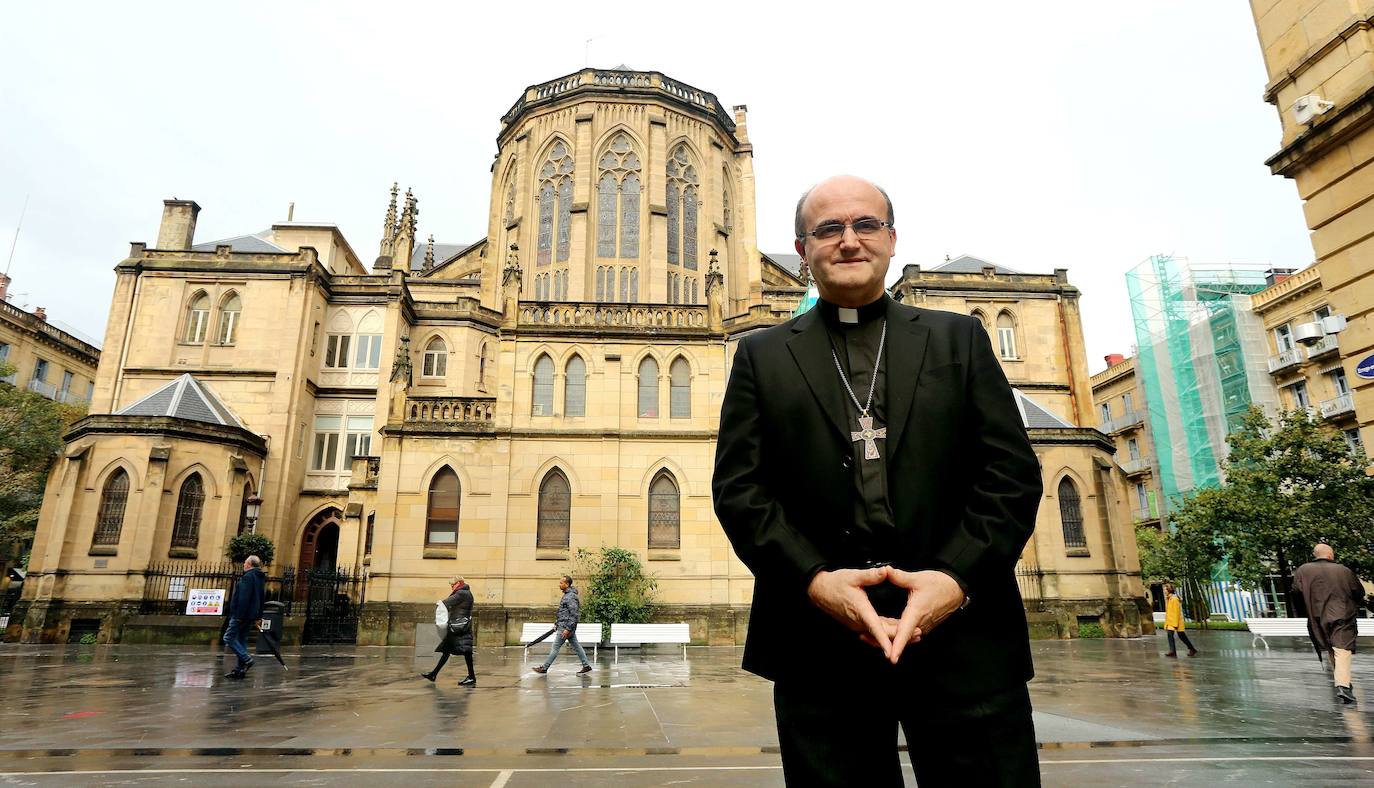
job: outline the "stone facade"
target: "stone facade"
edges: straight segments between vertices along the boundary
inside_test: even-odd
[[[138,495],[171,500],[188,471],[207,477],[197,560],[215,559],[242,521],[241,498],[251,488],[264,499],[257,530],[272,538],[284,564],[365,568],[369,576],[358,628],[359,643],[409,644],[454,575],[463,575],[475,590],[479,644],[514,642],[524,621],[548,619],[558,599],[556,578],[575,569],[578,549],[631,548],[658,579],[659,616],[691,623],[694,642],[740,643],[753,584],[714,517],[709,489],[720,405],[737,339],[789,318],[806,291],[795,256],[761,254],[756,242],[752,156],[744,106],[727,113],[711,95],[654,72],[585,70],[526,90],[503,118],[492,176],[487,238],[471,246],[418,241],[418,199],[393,187],[378,257],[368,270],[334,227],[291,222],[223,241],[195,245],[196,203],[167,200],[157,248],[137,244],[119,265],[106,342],[91,412],[131,420],[122,433],[96,416],[78,425],[49,485],[27,614],[11,637],[58,640],[77,609],[110,608],[109,638],[140,594],[144,566],[178,556],[157,520],[126,526],[113,554],[91,555],[102,477],[115,462],[128,462]],[[1059,418],[1033,431],[1052,485],[1071,475],[1081,498],[1083,544],[1065,555],[1056,499],[1048,495],[1027,578],[1043,629],[1070,636],[1084,615],[1114,634],[1138,634],[1139,577],[1132,543],[1117,532],[1128,516],[1106,438],[1081,425],[1091,405],[1075,291],[1062,272],[960,286],[1019,318],[1009,376]],[[175,436],[128,412],[186,372],[225,405],[224,425],[171,424],[187,435]],[[975,302],[952,292],[924,305],[966,311]]]
[[[1133,522],[1159,527],[1166,507],[1154,475],[1153,441],[1149,434],[1148,407],[1144,388],[1136,377],[1135,359],[1115,355],[1108,357],[1109,367],[1091,378],[1098,429],[1112,438],[1116,446],[1116,463],[1125,477]]]

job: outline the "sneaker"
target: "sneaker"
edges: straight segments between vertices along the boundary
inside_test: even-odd
[[[464,679],[458,682],[458,685],[463,686],[477,686],[477,681],[474,676],[469,676]]]
[[[584,666],[577,672],[580,674],[584,674],[592,671],[593,667],[589,664]]]
[[[230,679],[242,679],[246,677],[246,672],[237,668],[225,674],[224,677]]]
[[[543,666],[535,666],[533,669],[534,672],[541,674],[547,673],[547,668]]]

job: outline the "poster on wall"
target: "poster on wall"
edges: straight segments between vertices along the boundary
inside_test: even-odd
[[[187,593],[186,615],[203,615],[218,616],[223,615],[224,602],[226,593],[224,589],[190,589]]]

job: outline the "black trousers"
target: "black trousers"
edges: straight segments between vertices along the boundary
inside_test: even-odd
[[[1175,640],[1175,630],[1166,630],[1169,646],[1169,653],[1173,653],[1176,651]],[[1183,642],[1186,647],[1191,651],[1196,649],[1183,631],[1178,631],[1177,635]]]
[[[774,699],[785,779],[789,786],[903,786],[897,743],[898,724],[904,730],[916,779],[921,788],[952,786],[1040,786],[1040,773],[1028,691],[1024,684],[974,697],[938,695],[893,685],[894,672],[876,671],[882,677],[831,679],[821,673],[804,681],[786,681],[775,684]]]
[[[466,662],[468,677],[475,678],[473,658],[472,651],[462,652]],[[432,674],[437,675],[449,659],[450,654],[446,652],[442,652],[438,662],[432,671]]]

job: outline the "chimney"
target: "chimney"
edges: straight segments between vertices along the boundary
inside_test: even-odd
[[[37,318],[46,322],[47,318],[45,308],[40,306],[34,309],[33,314]]]
[[[1125,361],[1125,356],[1119,353],[1111,353],[1104,357],[1109,368]]]
[[[8,301],[8,288],[12,281],[12,280],[7,274],[0,274],[0,301]]]
[[[193,200],[164,200],[164,208],[156,248],[160,250],[189,250],[192,246],[197,217],[201,207]]]
[[[1265,273],[1266,286],[1271,286],[1290,277],[1295,273],[1295,269],[1287,268],[1270,268]]]

